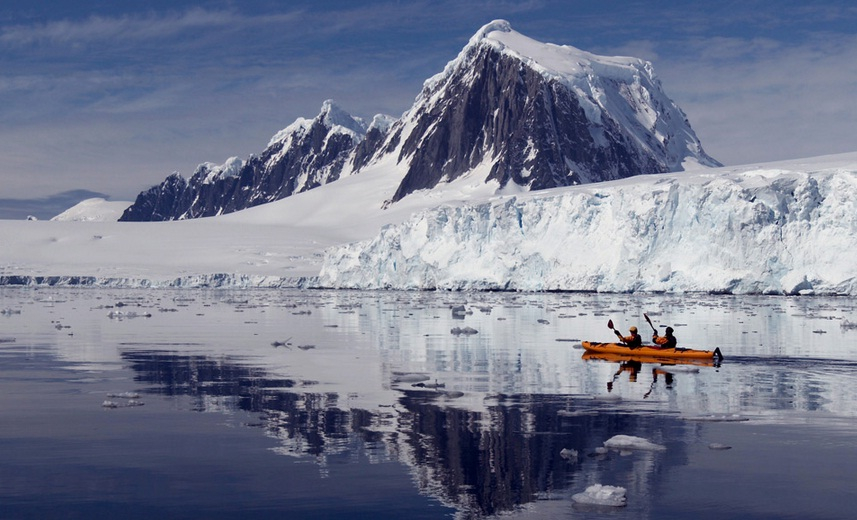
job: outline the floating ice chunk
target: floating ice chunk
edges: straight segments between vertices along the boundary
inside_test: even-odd
[[[610,449],[625,450],[661,451],[666,449],[665,446],[653,443],[646,439],[639,437],[624,435],[617,435],[604,442],[604,446]]]
[[[560,452],[560,456],[566,460],[575,461],[577,460],[579,455],[578,451],[573,449],[563,448]]]
[[[131,319],[141,317],[150,318],[152,317],[151,313],[139,313],[132,311],[127,312],[123,311],[112,311],[107,315],[111,319],[120,319],[118,320],[126,319]]]
[[[132,399],[123,404],[110,400],[106,400],[102,403],[102,407],[116,409],[114,408],[143,406],[144,402]]]
[[[587,487],[585,492],[576,494],[571,497],[576,503],[585,504],[618,507],[622,507],[626,505],[626,489],[622,487],[597,484]]]
[[[113,398],[136,399],[137,399],[141,396],[135,392],[122,392],[120,393],[112,393],[108,394],[108,397]]]
[[[701,416],[697,416],[685,417],[686,420],[704,422],[740,422],[749,421],[749,418],[738,415],[719,415],[713,414],[711,415]]]
[[[709,444],[709,449],[716,450],[726,450],[731,449],[731,446],[719,443],[713,443]]]

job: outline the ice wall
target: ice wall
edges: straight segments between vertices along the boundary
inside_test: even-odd
[[[811,172],[756,170],[730,174],[704,172],[680,175],[668,174],[512,197],[501,197],[479,205],[445,206],[419,213],[404,223],[385,227],[375,239],[328,249],[320,276],[320,286],[342,288],[533,290],[712,292],[792,294],[857,294],[857,265],[852,256],[857,249],[857,171],[848,168]]]

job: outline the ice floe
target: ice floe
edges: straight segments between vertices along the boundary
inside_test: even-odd
[[[731,446],[719,443],[713,443],[709,444],[709,449],[714,450],[728,450],[732,448]]]
[[[625,435],[617,435],[604,442],[604,446],[609,449],[622,450],[660,451],[666,450],[665,446],[653,443],[645,438]]]
[[[122,403],[110,400],[106,400],[102,403],[102,407],[107,408],[118,408],[131,407],[142,406],[145,404],[141,401],[132,399]]]
[[[685,420],[703,422],[742,422],[749,421],[749,418],[735,414],[729,415],[725,415],[711,414],[713,415],[694,416],[684,417]]]
[[[626,490],[624,487],[596,484],[587,487],[584,492],[572,495],[572,500],[577,503],[581,504],[605,506],[618,507],[622,507],[626,505]]]

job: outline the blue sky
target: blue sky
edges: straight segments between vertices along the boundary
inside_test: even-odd
[[[198,163],[260,153],[272,135],[299,117],[314,117],[325,99],[332,98],[349,113],[368,118],[379,112],[398,116],[410,107],[424,80],[443,69],[481,26],[497,17],[509,20],[515,30],[539,40],[569,45],[600,54],[637,56],[652,61],[667,93],[683,108],[708,153],[727,165],[857,151],[857,8],[847,1],[604,1],[323,1],[98,1],[4,0],[0,6],[0,199],[31,199],[75,189],[99,191],[116,200],[128,200],[176,170],[189,177]]]

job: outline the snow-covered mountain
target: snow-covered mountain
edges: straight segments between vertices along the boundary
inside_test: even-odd
[[[481,28],[454,60],[439,74],[427,80],[413,107],[398,119],[378,114],[369,126],[327,100],[314,120],[300,119],[276,135],[261,155],[242,162],[235,157],[222,166],[202,164],[188,181],[177,173],[142,194],[121,218],[126,221],[169,220],[219,215],[284,198],[394,160],[401,179],[386,201],[394,204],[415,191],[428,189],[471,174],[501,190],[509,188],[536,190],[680,170],[689,165],[718,166],[717,162],[706,155],[682,111],[665,95],[649,63],[639,59],[597,56],[571,47],[540,43],[514,31],[506,21],[494,21]]]
[[[857,265],[850,256],[857,248],[857,153],[743,166],[711,167],[680,111],[655,88],[644,62],[623,58],[597,58],[569,48],[539,44],[497,23],[485,27],[441,74],[429,80],[413,108],[397,121],[379,116],[369,126],[326,103],[318,118],[299,121],[276,136],[261,157],[203,166],[189,183],[175,175],[166,189],[153,190],[150,209],[164,218],[185,217],[173,222],[104,222],[85,218],[101,204],[71,212],[74,221],[0,221],[0,285],[81,285],[139,287],[291,287],[689,292],[857,295]],[[572,107],[572,98],[559,93],[560,84],[584,93],[567,113],[587,123],[586,133],[606,166],[599,170],[580,168],[586,152],[562,145],[561,106]],[[498,89],[462,87],[519,73],[521,80],[504,83],[501,105],[475,93]],[[499,137],[517,135],[519,117],[535,126],[522,150]],[[282,195],[284,177],[292,194],[267,203],[252,179],[266,179],[270,198]],[[216,196],[221,188],[257,205],[236,212],[229,199]],[[636,176],[625,166],[641,158],[655,169]],[[558,164],[568,167],[570,153],[577,153],[572,175],[557,175]],[[550,116],[535,117],[540,102],[551,107]],[[535,89],[520,99],[512,92],[529,84]],[[531,108],[518,116],[512,98]],[[662,169],[686,167],[681,173],[656,173]],[[482,74],[470,66],[476,60],[484,65]],[[580,185],[562,185],[576,175]],[[507,66],[518,59],[517,73]]]
[[[395,165],[362,173],[271,203],[217,217],[169,222],[30,221],[0,220],[0,285],[36,284],[141,287],[315,287],[637,291],[857,295],[857,265],[850,256],[857,248],[857,153],[765,164],[693,170],[675,174],[643,175],[617,181],[495,196],[490,185],[462,178],[439,187],[414,193],[383,210],[380,203],[399,186]]]
[[[439,183],[455,179],[475,170],[488,171],[484,181],[496,181],[502,189],[510,183],[534,190],[624,178],[635,175],[683,170],[686,165],[720,166],[715,160],[706,155],[682,111],[665,95],[649,63],[639,59],[597,56],[572,47],[541,43],[512,30],[507,21],[494,21],[481,28],[457,57],[442,72],[427,81],[414,106],[392,129],[382,152],[394,152],[406,166],[406,173],[392,200],[397,201],[417,190],[434,188]]]
[[[161,221],[205,217],[228,213],[281,199],[337,180],[344,171],[354,171],[350,164],[360,159],[361,143],[371,144],[377,141],[389,125],[388,118],[379,115],[368,128],[363,121],[348,114],[328,99],[317,117],[311,120],[301,118],[274,136],[261,155],[243,161],[235,156],[222,165],[207,163],[201,164],[188,181],[177,172],[171,175],[160,184],[140,194],[132,206],[125,211],[120,221]]]

